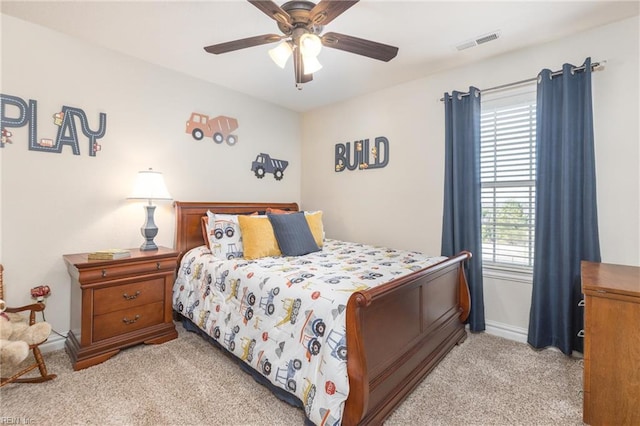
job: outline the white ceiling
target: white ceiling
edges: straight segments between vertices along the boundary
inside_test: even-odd
[[[267,52],[273,45],[264,45],[218,55],[207,54],[203,46],[269,33],[279,33],[276,22],[248,2],[242,0],[216,1],[18,1],[0,0],[0,9],[3,13],[50,28],[107,48],[298,111],[304,111],[481,59],[552,40],[639,14],[639,1],[465,1],[388,1],[362,0],[326,26],[324,30],[342,33],[400,47],[398,56],[387,63],[334,49],[324,48],[318,57],[324,68],[314,75],[314,80],[299,90],[295,88],[292,62],[283,71],[272,62]],[[455,49],[457,44],[497,30],[502,34],[497,40],[462,51]],[[283,0],[274,0],[280,6]]]

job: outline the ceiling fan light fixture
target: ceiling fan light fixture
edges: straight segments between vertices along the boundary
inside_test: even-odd
[[[291,44],[287,41],[283,41],[274,48],[269,50],[269,54],[271,58],[280,68],[284,69],[285,66],[289,58],[292,54],[292,49]]]
[[[322,68],[321,64],[315,56],[307,55],[302,55],[303,69],[303,74],[307,75],[312,74],[318,71]]]
[[[276,22],[281,34],[266,34],[215,44],[204,48],[207,53],[219,54],[271,43],[279,42],[278,46],[268,51],[270,56],[280,68],[284,69],[289,57],[293,56],[293,64],[296,86],[300,90],[303,84],[313,80],[313,73],[323,68],[317,58],[323,46],[387,62],[396,57],[399,49],[393,46],[339,33],[323,33],[324,27],[330,23],[360,0],[287,0],[280,6],[273,0],[248,0],[251,4]]]
[[[306,56],[310,56],[317,57],[321,50],[322,44],[320,37],[315,34],[311,33],[305,33],[300,37],[299,42],[302,55]]]

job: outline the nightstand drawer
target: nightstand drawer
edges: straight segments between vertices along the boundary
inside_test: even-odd
[[[139,275],[161,271],[174,271],[176,267],[176,262],[173,257],[168,259],[160,259],[151,261],[147,260],[143,262],[139,261],[135,262],[127,262],[126,259],[114,264],[114,261],[108,261],[112,264],[102,264],[98,261],[91,262],[91,268],[87,268],[80,271],[80,276],[81,282],[87,282],[102,281],[127,276]]]
[[[97,316],[94,318],[93,341],[97,341],[106,339],[110,337],[118,336],[147,327],[162,323],[164,318],[164,302],[158,302],[129,309],[126,309]]]
[[[94,301],[94,315],[99,315],[131,308],[156,302],[161,302],[164,298],[164,278],[154,278],[145,281],[141,281],[130,284],[114,286],[95,290],[93,293]]]

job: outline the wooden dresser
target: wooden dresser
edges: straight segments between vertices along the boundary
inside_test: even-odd
[[[593,425],[640,425],[640,268],[636,267],[582,261],[581,265],[582,287],[585,299],[584,392],[583,422]]]
[[[64,346],[71,358],[74,370],[79,370],[102,362],[116,354],[123,348],[140,343],[162,343],[178,337],[172,318],[172,288],[176,273],[178,253],[170,249],[161,247],[154,251],[141,251],[137,249],[131,249],[131,257],[114,260],[87,260],[87,253],[67,255],[63,256],[71,278],[71,327]]]

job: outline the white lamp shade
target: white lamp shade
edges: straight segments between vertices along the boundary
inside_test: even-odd
[[[288,60],[292,53],[292,49],[290,43],[287,41],[283,41],[274,48],[269,50],[269,54],[272,59],[280,68],[284,68]]]
[[[312,74],[321,69],[322,65],[315,56],[304,55],[302,56],[303,66],[303,74]]]
[[[172,198],[166,187],[162,173],[150,170],[138,172],[132,193],[126,198],[133,199],[146,199],[150,200],[154,199],[159,200],[171,200]]]
[[[310,56],[317,57],[321,50],[322,44],[321,40],[317,35],[309,33],[301,35],[299,43],[300,43],[301,54],[305,56]]]

